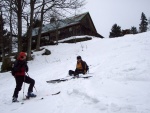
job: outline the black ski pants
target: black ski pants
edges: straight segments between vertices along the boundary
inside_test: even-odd
[[[76,69],[75,71],[71,70],[69,70],[69,75],[71,76],[72,75],[76,76],[80,74],[84,74],[84,70]]]
[[[30,84],[28,90],[28,92],[33,92],[33,88],[35,83],[35,80],[34,80],[28,76],[24,75],[26,76],[17,76],[15,77],[16,83],[16,87],[14,91],[13,97],[14,97],[18,98],[18,94],[22,87],[23,83],[24,82]]]

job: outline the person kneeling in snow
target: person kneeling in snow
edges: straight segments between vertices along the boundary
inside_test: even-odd
[[[81,56],[77,56],[77,62],[75,71],[71,70],[69,70],[69,74],[70,76],[74,75],[75,76],[79,76],[79,74],[86,74],[89,69],[89,68],[86,62],[82,60]]]
[[[23,84],[23,82],[30,84],[28,90],[27,96],[30,97],[36,97],[36,95],[31,92],[33,92],[33,88],[35,83],[35,80],[34,80],[25,74],[25,72],[28,72],[28,68],[26,58],[26,53],[24,52],[20,52],[17,59],[14,64],[13,69],[13,73],[15,74],[13,74],[16,81],[16,87],[14,91],[12,102],[18,102],[18,99],[17,101],[19,91],[20,91]]]

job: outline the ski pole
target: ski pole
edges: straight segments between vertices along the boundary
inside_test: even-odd
[[[24,95],[25,85],[25,77],[24,75],[24,79],[23,88],[23,96],[22,103],[20,104],[24,104],[24,99],[25,99]]]
[[[36,89],[35,86],[33,86],[36,92],[38,91]],[[28,76],[29,77],[30,77],[28,73],[26,72]]]
[[[24,79],[23,88],[23,98],[24,100],[24,96],[25,84],[25,77],[24,75]]]

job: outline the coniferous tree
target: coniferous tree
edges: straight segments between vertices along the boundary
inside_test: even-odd
[[[121,27],[116,24],[115,23],[112,27],[109,37],[110,38],[112,38],[122,36]]]
[[[144,13],[142,11],[141,18],[141,24],[140,22],[139,28],[140,32],[146,32],[148,28],[148,24],[147,19]]]
[[[150,18],[149,16],[148,25],[148,29],[150,32]]]
[[[133,26],[132,28],[131,26],[131,34],[137,34],[138,33],[137,28]]]

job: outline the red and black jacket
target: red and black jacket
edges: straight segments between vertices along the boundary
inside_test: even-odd
[[[28,71],[27,61],[21,60],[16,60],[14,64],[14,72],[15,70],[14,76],[25,76],[25,72],[29,72]]]

